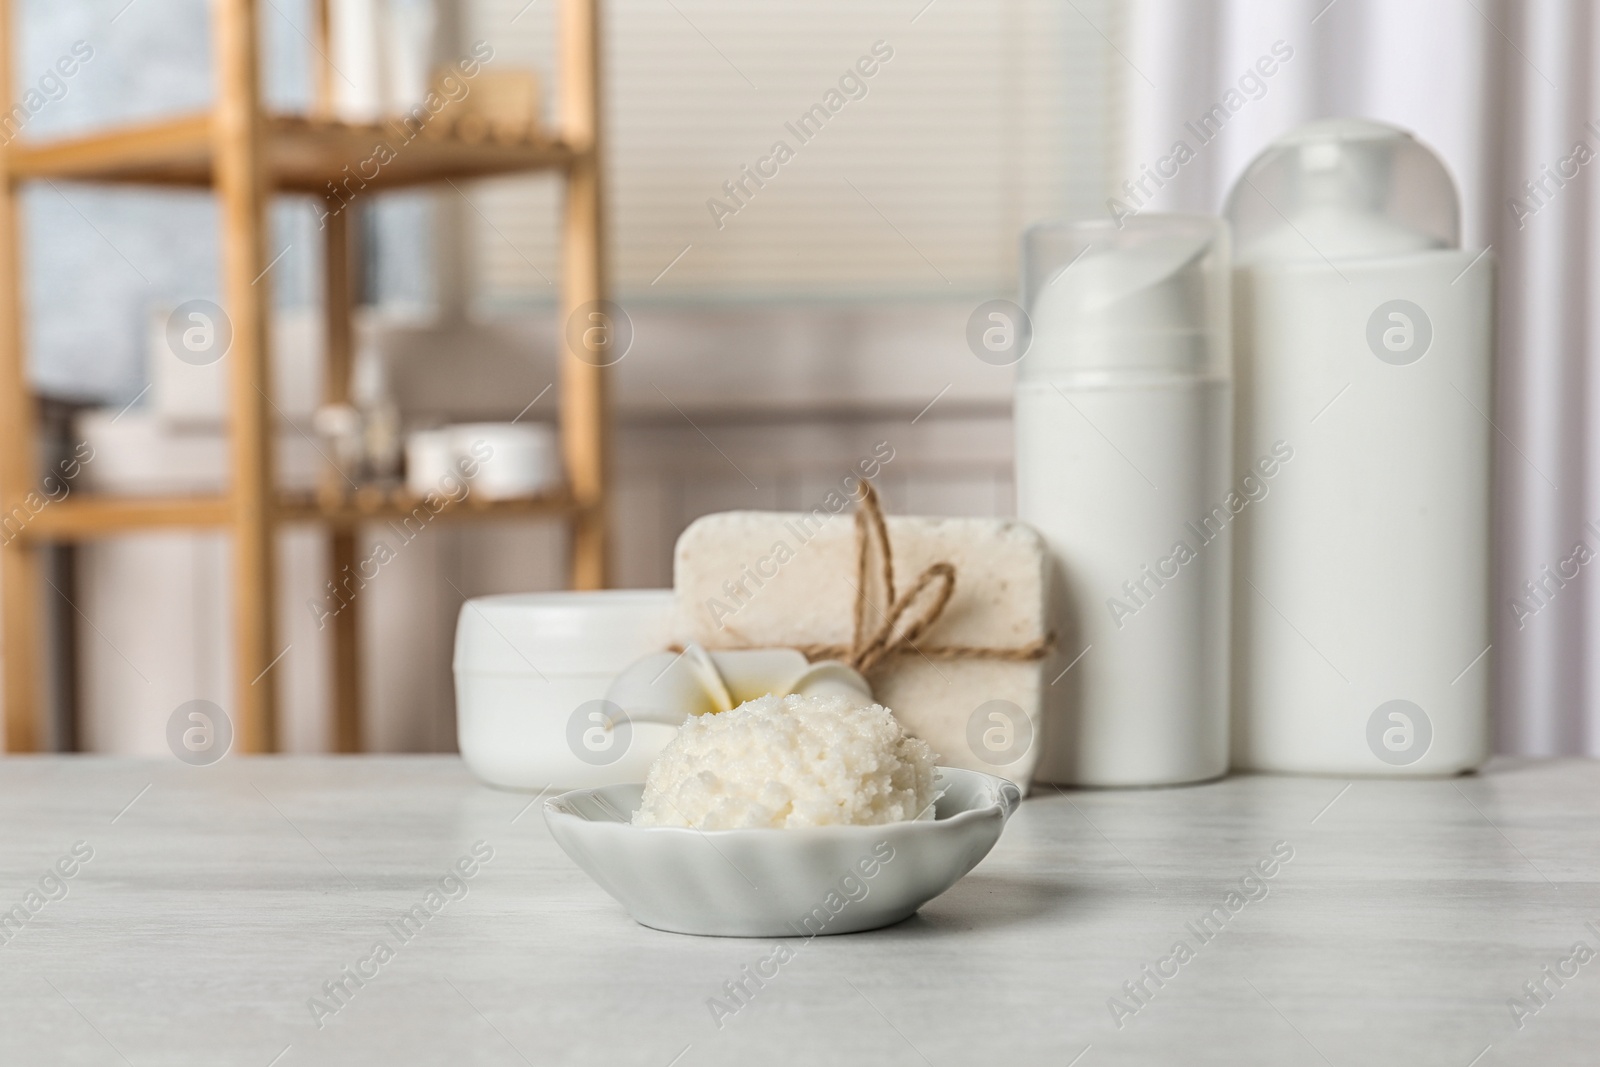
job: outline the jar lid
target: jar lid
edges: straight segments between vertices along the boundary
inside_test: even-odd
[[[456,631],[454,667],[457,671],[520,675],[616,674],[643,656],[668,648],[677,638],[675,593],[670,590],[617,590],[494,595],[470,599],[462,605]]]

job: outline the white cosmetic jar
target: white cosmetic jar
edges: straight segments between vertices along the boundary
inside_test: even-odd
[[[454,495],[459,492],[459,484],[464,481],[459,467],[454,432],[448,429],[415,430],[407,436],[405,447],[406,469],[406,485],[409,492],[419,498],[431,493]]]
[[[532,497],[558,488],[561,480],[558,443],[554,426],[542,423],[473,423],[451,427],[456,456],[459,460],[477,459],[478,469],[472,480],[472,491],[487,500],[502,500]]]
[[[587,788],[643,781],[650,763],[676,733],[676,725],[619,720],[617,708],[602,702],[614,677],[639,658],[668,648],[678,636],[673,590],[612,590],[498,595],[469,599],[462,607],[457,624],[454,658],[458,746],[467,767],[484,782],[504,788],[527,790]]]

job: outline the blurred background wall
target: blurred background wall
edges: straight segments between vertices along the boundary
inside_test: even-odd
[[[618,579],[627,586],[669,585],[672,539],[695,516],[715,509],[806,506],[877,440],[895,446],[884,484],[893,509],[978,516],[1011,512],[1010,371],[976,361],[962,339],[967,315],[982,299],[1014,295],[1017,235],[1031,220],[1096,214],[1278,43],[1293,53],[1147,206],[1216,212],[1238,173],[1267,142],[1305,118],[1352,113],[1406,125],[1446,158],[1463,192],[1465,241],[1492,247],[1501,267],[1498,437],[1498,747],[1516,753],[1600,752],[1600,595],[1585,571],[1525,619],[1513,601],[1582,541],[1600,553],[1600,375],[1593,373],[1596,188],[1585,163],[1559,184],[1545,178],[1583,143],[1599,153],[1595,15],[1580,0],[1020,0],[718,3],[711,0],[613,0],[606,6],[609,164],[615,293],[634,324],[635,344],[618,368]],[[75,432],[97,443],[91,484],[124,490],[204,488],[223,477],[220,421],[162,418],[163,387],[146,342],[152,317],[191,297],[216,298],[216,215],[208,196],[45,186],[27,195],[34,374],[43,392],[87,406]],[[495,418],[551,416],[555,190],[537,177],[374,199],[365,216],[363,356],[390,364],[408,415]],[[178,702],[226,697],[226,542],[220,536],[157,534],[81,549],[76,584],[85,747],[161,752],[160,726]],[[554,586],[562,547],[553,529],[533,523],[428,530],[366,592],[367,735],[377,751],[451,748],[450,635],[463,596]],[[206,0],[66,5],[23,3],[23,81],[84,40],[95,55],[29,126],[30,135],[200,106],[211,97]],[[285,478],[310,480],[316,459],[307,437],[317,369],[315,219],[308,204],[284,204],[275,211],[278,387]],[[307,604],[328,577],[320,540],[283,536],[285,747],[301,752],[325,748],[325,648]],[[438,58],[485,40],[499,63],[551,68],[550,5],[516,0],[383,0],[400,31],[431,35]],[[301,109],[309,98],[306,4],[277,0],[261,9],[272,48],[267,94],[279,107]],[[891,52],[820,133],[801,144],[787,129],[874,48]],[[775,177],[738,198],[726,190],[780,138],[797,148]]]

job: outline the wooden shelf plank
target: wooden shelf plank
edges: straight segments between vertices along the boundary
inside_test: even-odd
[[[402,492],[383,493],[375,490],[331,499],[312,493],[279,493],[271,516],[276,523],[322,523],[335,528],[350,528],[365,522],[407,522],[420,528],[436,520],[455,522],[532,518],[563,518],[576,516],[583,510],[566,491],[529,498],[489,501],[471,495],[460,503],[445,501],[442,509],[433,512],[423,500]],[[61,501],[48,504],[19,529],[23,539],[35,543],[90,540],[140,529],[167,528],[226,527],[233,519],[232,503],[224,496],[173,497],[105,495],[81,492]]]
[[[292,115],[271,115],[264,122],[266,164],[269,183],[275,190],[351,198],[365,191],[398,188],[453,179],[461,180],[569,168],[578,154],[561,140],[539,133],[511,143],[491,139],[468,140],[448,130],[436,134],[431,126],[418,133],[399,123],[350,124]],[[124,126],[81,136],[40,141],[22,139],[9,146],[7,169],[16,181],[53,179],[118,184],[207,187],[214,181],[214,120],[210,112]]]
[[[185,497],[152,497],[103,495],[81,492],[44,507],[21,529],[24,538],[36,542],[81,540],[111,535],[128,529],[163,527],[218,527],[226,525],[232,517],[231,504],[225,496]]]
[[[280,495],[277,511],[278,522],[321,522],[337,528],[372,522],[410,523],[408,528],[422,528],[434,521],[466,521],[569,516],[577,514],[580,509],[569,493],[561,492],[530,498],[491,501],[470,495],[460,502],[434,501],[445,505],[435,513],[422,499],[400,491],[385,494],[376,490],[367,490],[335,499],[310,493]]]

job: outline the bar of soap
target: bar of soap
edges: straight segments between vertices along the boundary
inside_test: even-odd
[[[686,528],[675,546],[675,590],[688,638],[710,649],[851,644],[858,575],[853,513],[818,509],[810,513],[728,512],[704,516]],[[889,708],[911,734],[930,743],[941,764],[998,774],[1027,789],[1040,751],[1040,706],[1046,660],[944,659],[907,651],[888,658],[868,673],[876,700]],[[921,648],[964,646],[1003,649],[1025,648],[1047,637],[1047,556],[1044,542],[1030,526],[1010,519],[887,517],[897,593],[903,594],[930,563],[948,562],[957,570],[953,597],[933,626],[915,642]],[[868,630],[883,617],[869,608]]]

